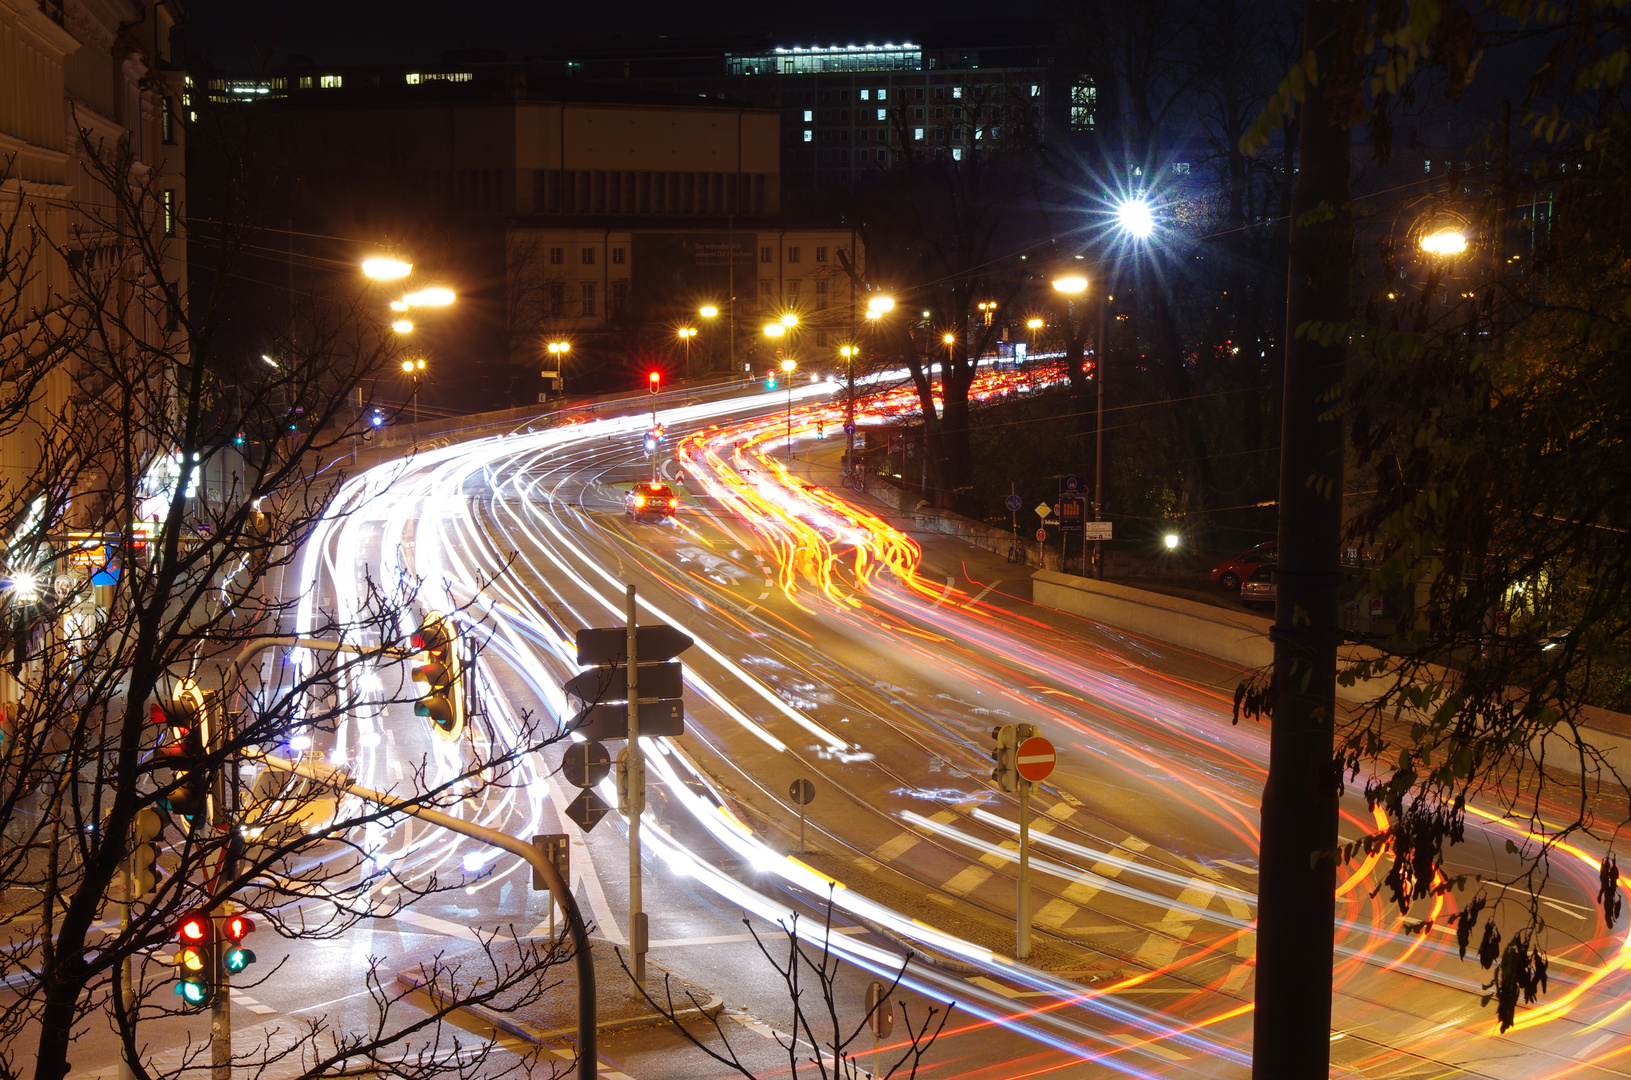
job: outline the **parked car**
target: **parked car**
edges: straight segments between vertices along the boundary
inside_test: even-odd
[[[1240,603],[1248,606],[1260,604],[1274,605],[1277,598],[1277,586],[1272,577],[1277,565],[1271,561],[1258,566],[1240,586]]]
[[[1229,589],[1237,588],[1260,566],[1274,561],[1277,554],[1277,541],[1269,541],[1256,545],[1243,553],[1220,562],[1210,573],[1211,580],[1222,588]]]
[[[625,498],[625,510],[629,518],[638,520],[649,517],[665,518],[673,516],[678,506],[676,495],[666,484],[659,482],[642,482],[634,485]]]

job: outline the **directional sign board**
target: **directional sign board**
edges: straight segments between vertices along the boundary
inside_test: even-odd
[[[567,816],[584,831],[590,831],[608,813],[610,808],[599,797],[593,789],[587,788],[567,807]]]
[[[1034,736],[1020,743],[1016,753],[1015,762],[1016,770],[1023,779],[1034,782],[1045,780],[1055,768],[1057,756],[1053,743],[1041,736]]]
[[[543,854],[546,860],[553,865],[562,881],[570,888],[570,851],[569,836],[565,834],[545,834],[533,836],[533,843]],[[532,874],[532,891],[548,891],[548,886],[540,872],[534,867]]]
[[[567,782],[578,788],[594,787],[610,773],[610,754],[600,742],[591,741],[569,745],[563,755],[561,771]]]
[[[610,670],[596,669],[584,672],[564,683],[563,688],[566,693],[586,703],[625,701],[629,698],[627,670],[625,666]],[[641,700],[650,700],[681,697],[682,692],[682,665],[674,661],[646,664],[642,653],[638,667],[638,692]]]
[[[579,629],[576,634],[577,662],[580,666],[609,666],[622,664],[626,658],[627,632],[624,627]],[[667,624],[656,624],[637,628],[637,659],[642,666],[672,660],[695,643],[690,636]]]
[[[577,732],[590,741],[628,739],[628,707],[626,703],[595,705],[579,713],[568,726],[569,730]],[[682,700],[675,698],[656,701],[644,701],[639,704],[638,718],[642,737],[677,736],[684,733]]]
[[[1113,539],[1112,532],[1112,522],[1084,522],[1082,526],[1085,540],[1102,540],[1107,541]]]
[[[852,421],[844,425],[845,434],[853,436],[856,432],[856,426]]]
[[[1012,512],[1016,512],[1022,507],[1022,499],[1017,495],[1011,495],[1006,498],[1005,502],[1006,508]]]

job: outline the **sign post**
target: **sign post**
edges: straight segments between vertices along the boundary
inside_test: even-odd
[[[629,845],[629,913],[631,961],[631,994],[638,999],[645,985],[646,917],[642,907],[640,825],[645,802],[643,756],[639,741],[638,643],[635,588],[631,582],[626,591],[626,615],[627,631],[626,660],[628,703],[628,739],[627,743],[628,769],[625,782]]]
[[[885,996],[885,989],[881,981],[873,980],[867,987],[865,998],[866,1022],[874,1037],[874,1066],[873,1075],[875,1079],[881,1076],[881,1057],[880,1040],[889,1036],[893,1026],[893,1015],[892,1002]]]
[[[799,844],[799,854],[806,854],[805,832],[806,814],[806,807],[815,798],[815,791],[812,783],[806,779],[797,779],[791,784],[789,794],[793,802],[799,806],[800,821]]]
[[[1041,520],[1037,531],[1038,551],[1038,567],[1046,570],[1044,545],[1046,537],[1045,524],[1053,508],[1045,503],[1039,503],[1033,510]]]
[[[1019,776],[1019,869],[1016,902],[1016,959],[1027,959],[1031,952],[1031,903],[1029,865],[1030,855],[1029,818],[1031,792],[1034,784],[1047,778],[1053,770],[1056,760],[1056,751],[1049,740],[1036,735],[1020,739],[1015,756],[1015,769]]]

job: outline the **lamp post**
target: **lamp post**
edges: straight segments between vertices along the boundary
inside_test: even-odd
[[[843,472],[845,477],[849,477],[853,471],[852,451],[854,438],[854,360],[860,349],[852,344],[847,344],[840,347],[840,353],[846,363],[846,377],[848,388],[848,396],[846,404],[846,421],[844,426],[845,448],[843,460]]]
[[[570,343],[566,341],[553,341],[548,343],[547,349],[555,365],[553,373],[546,371],[542,373],[545,377],[552,377],[558,380],[561,395],[564,399],[564,382],[565,362],[570,349]]]
[[[718,306],[711,304],[700,306],[698,313],[701,318],[710,322],[718,318],[720,314],[720,310]],[[708,371],[712,369],[711,357],[717,353],[711,353],[705,359]],[[710,340],[715,343],[710,347],[717,350],[717,340],[710,327]]]
[[[427,365],[422,357],[416,360],[408,359],[402,360],[401,367],[403,372],[409,375],[412,381],[413,435],[413,443],[417,448],[417,428],[419,416],[418,407],[418,397],[422,372]]]
[[[791,377],[797,366],[796,361],[791,358],[786,358],[781,361],[781,366],[787,386],[787,463],[790,469],[792,458],[792,443],[791,424],[792,384]]]
[[[1037,345],[1038,331],[1042,329],[1044,325],[1044,320],[1038,317],[1033,317],[1027,320],[1026,325],[1030,332],[1030,350],[1034,355]]]
[[[697,330],[689,327],[682,327],[677,330],[677,334],[685,346],[685,364],[684,375],[687,386],[691,376],[690,370],[691,362],[691,346],[692,340],[697,334]]]

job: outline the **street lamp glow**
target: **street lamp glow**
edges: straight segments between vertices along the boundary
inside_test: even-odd
[[[364,274],[373,280],[398,280],[407,276],[412,272],[412,264],[391,257],[377,256],[364,260],[362,267]]]
[[[798,324],[798,316],[793,313],[789,313],[782,316],[780,321],[783,326],[787,328],[792,328]]]
[[[719,309],[713,305],[705,305],[699,309],[699,314],[704,318],[715,318],[719,313]]]
[[[410,306],[423,307],[443,307],[451,305],[456,298],[452,290],[438,286],[432,286],[404,296],[402,300]]]
[[[886,295],[883,295],[871,298],[868,302],[868,311],[877,312],[881,314],[892,310],[895,305],[894,299]]]
[[[410,333],[414,328],[414,324],[409,320],[405,319],[401,319],[391,323],[391,328],[396,332],[400,334]]]
[[[1041,329],[1044,325],[1044,321],[1040,318],[1031,318],[1026,323],[1027,327],[1032,330]]]
[[[1460,254],[1466,250],[1467,242],[1465,235],[1459,230],[1451,228],[1444,228],[1421,238],[1420,243],[1421,248],[1428,253],[1442,257]]]
[[[279,368],[280,366],[278,362],[266,354],[261,354],[261,359],[274,368]]]
[[[857,347],[849,345],[842,345],[839,350],[842,357],[849,358],[859,354],[859,350]]]
[[[777,338],[782,336],[787,332],[787,327],[781,323],[771,323],[764,326],[763,331],[766,336],[773,338]]]
[[[789,358],[781,361],[781,367],[783,371],[790,374],[796,369],[797,365],[793,359]]]
[[[40,594],[40,582],[37,576],[27,571],[20,571],[12,575],[10,587],[19,603],[31,603],[38,599]]]
[[[681,339],[688,339],[696,336],[697,332],[694,328],[681,328],[676,332]]]
[[[551,354],[558,355],[567,353],[570,348],[570,343],[563,341],[554,341],[547,344],[547,349]]]
[[[869,320],[877,320],[881,318],[883,313],[881,311],[874,309],[870,309],[865,313],[865,317]]]
[[[401,364],[401,369],[406,373],[414,371],[414,363],[410,360],[405,360]]]
[[[954,333],[948,332],[943,334],[942,341],[949,346],[955,343],[956,337]]]
[[[1166,533],[1163,538],[1165,546],[1168,550],[1174,550],[1178,547],[1180,538],[1176,533]]]
[[[1153,233],[1155,226],[1152,209],[1147,201],[1142,197],[1126,198],[1118,204],[1116,211],[1117,221],[1121,228],[1138,240],[1146,239]]]
[[[410,305],[406,299],[392,300],[389,305],[391,311],[402,313],[409,310]]]
[[[1086,291],[1089,285],[1088,281],[1084,276],[1076,274],[1067,274],[1055,279],[1052,283],[1054,289],[1068,295],[1078,295]]]

